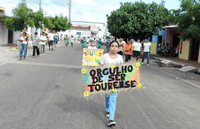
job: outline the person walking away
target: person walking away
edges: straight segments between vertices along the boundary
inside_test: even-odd
[[[140,39],[138,39],[136,43],[133,44],[134,49],[133,52],[134,56],[134,60],[137,61],[140,57],[140,51],[142,50],[142,46],[140,42]]]
[[[101,45],[102,43],[100,38],[97,42],[98,42],[98,49],[102,48],[101,47]]]
[[[126,46],[126,42],[122,40],[124,39],[122,38],[120,38],[119,45],[119,49],[118,54],[123,55],[123,48],[125,44]]]
[[[50,49],[50,45],[52,47],[52,51],[53,51],[53,47],[54,37],[53,31],[50,31],[50,33],[48,35],[49,47],[49,51]]]
[[[93,45],[95,44],[94,41],[91,41],[91,46],[88,47],[88,49],[96,49],[98,48]]]
[[[75,38],[72,36],[71,41],[71,46],[74,47]]]
[[[124,49],[125,55],[125,62],[127,62],[131,60],[131,57],[133,49],[133,45],[132,45],[130,40],[129,39],[126,45],[125,45],[123,49]]]
[[[55,48],[58,42],[58,34],[56,32],[54,35],[54,40]]]
[[[149,66],[149,61],[151,48],[151,43],[148,42],[147,37],[145,40],[144,47],[143,53],[144,52],[143,58],[141,64],[143,65],[144,60],[147,54],[147,66]]]
[[[45,32],[43,32],[40,38],[40,43],[39,41],[40,49],[40,54],[45,52],[45,47],[47,39],[45,35]]]
[[[67,49],[67,45],[69,44],[69,38],[67,34],[64,39],[65,41],[65,45]]]
[[[33,42],[33,55],[32,55],[34,59],[35,57],[35,51],[37,51],[37,55],[39,58],[39,41],[40,39],[38,37],[38,33],[36,32],[34,33]]]
[[[27,35],[26,32],[23,32],[22,35],[19,40],[20,44],[19,57],[20,57],[19,60],[22,60],[22,55],[24,50],[24,56],[23,60],[25,60],[27,52],[27,41],[28,37],[25,35]],[[20,33],[20,35],[21,35],[21,34]]]
[[[83,37],[82,42],[83,40],[82,45],[82,49],[85,48],[86,48],[86,41],[87,41],[86,37]]]
[[[102,66],[106,64],[110,65],[109,66],[117,64],[123,64],[123,59],[121,55],[117,54],[117,53],[119,49],[119,43],[117,41],[113,41],[109,44],[110,52],[111,53],[107,53],[103,55],[100,61],[100,65]],[[116,107],[116,100],[118,93],[111,92],[109,96],[105,95],[105,104],[106,110],[107,114],[106,112],[106,117],[110,118],[109,119],[108,126],[115,126],[116,124],[116,122],[114,120],[115,111]]]
[[[111,38],[108,39],[110,40],[106,42],[107,52],[108,54],[110,52],[109,45],[111,42]]]

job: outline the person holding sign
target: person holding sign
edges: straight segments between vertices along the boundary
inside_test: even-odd
[[[123,64],[123,59],[121,55],[117,54],[117,53],[119,49],[119,43],[116,41],[112,41],[109,45],[110,53],[107,53],[103,55],[100,61],[100,65],[102,66],[106,64],[110,65],[109,66],[117,64]],[[117,93],[112,92],[109,96],[105,96],[105,103],[107,114],[106,112],[106,117],[110,117],[109,118],[108,126],[115,126],[116,124],[116,122],[114,120],[114,116],[115,112],[116,104]]]
[[[94,41],[92,41],[91,44],[92,45],[87,48],[89,49],[97,49],[94,45]]]
[[[25,60],[27,52],[27,43],[28,37],[25,35],[27,35],[26,32],[23,32],[21,37],[19,37],[21,38],[17,40],[20,42],[20,47],[19,56],[20,56],[19,60],[22,60],[22,55],[24,50],[24,56],[23,60]]]
[[[127,62],[131,60],[131,57],[133,49],[134,48],[133,45],[132,45],[130,40],[129,39],[126,45],[125,45],[123,49],[124,49],[125,53],[125,62]]]

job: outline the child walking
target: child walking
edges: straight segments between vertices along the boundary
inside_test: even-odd
[[[132,46],[134,45],[132,45],[130,40],[129,39],[126,45],[125,45],[123,49],[124,49],[125,53],[125,62],[127,62],[131,60],[132,52],[134,47]]]
[[[88,47],[88,49],[98,49],[93,45],[95,44],[94,41],[91,41],[91,46]]]
[[[101,43],[102,45],[101,40],[100,38],[97,42],[98,42],[98,49],[102,48],[101,47]]]
[[[36,32],[34,33],[33,44],[33,58],[35,58],[35,51],[37,51],[37,55],[39,58],[39,39],[37,35],[39,34]]]
[[[65,45],[67,49],[67,45],[70,43],[68,42],[69,38],[67,34],[64,39],[65,41]]]
[[[117,41],[113,41],[109,44],[110,52],[103,55],[100,61],[100,65],[102,66],[106,64],[110,65],[108,66],[115,65],[116,63],[120,64],[123,64],[123,59],[121,55],[117,54],[117,53],[119,49],[119,43]],[[109,96],[105,96],[105,103],[107,114],[106,112],[106,117],[110,118],[109,119],[108,126],[115,126],[116,124],[115,120],[114,122],[114,117],[115,113],[116,103],[117,93],[112,92]]]
[[[86,47],[86,41],[87,41],[86,37],[83,37],[82,41],[83,39],[82,48],[82,49]]]
[[[71,42],[71,46],[74,47],[74,44],[75,40],[73,36],[72,35]]]

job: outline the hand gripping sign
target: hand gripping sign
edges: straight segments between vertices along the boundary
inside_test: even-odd
[[[95,67],[86,67],[82,69],[83,80],[84,86],[84,91],[85,89],[84,95],[86,98],[91,97],[91,99],[94,95],[95,94],[104,94],[108,95],[113,92],[116,93],[118,93],[122,91],[126,93],[126,92],[130,93],[132,90],[137,89],[141,89],[142,85],[140,82],[140,77],[139,70],[140,64],[141,63],[133,61],[135,62],[128,62],[124,64],[119,64],[110,66],[106,65],[105,64],[102,68],[101,66]]]
[[[82,65],[85,66],[99,66],[99,62],[101,59],[103,55],[103,51],[105,50],[102,49],[83,49],[83,61],[82,59],[83,63]]]

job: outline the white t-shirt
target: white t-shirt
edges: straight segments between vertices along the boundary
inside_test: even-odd
[[[124,41],[120,42],[119,41],[119,45],[123,45],[123,46],[120,46],[118,51],[122,51],[123,53],[123,49],[124,45],[127,45],[126,44],[126,42]]]
[[[44,45],[46,44],[46,39],[47,40],[46,36],[41,35],[40,40],[45,40],[44,42],[40,41],[39,44]]]
[[[115,59],[110,58],[109,54],[107,53],[103,55],[100,61],[100,63],[104,65],[105,64],[109,64],[109,66],[117,64],[123,64],[123,59],[121,55],[117,55],[119,56]]]
[[[71,42],[74,42],[76,40],[73,38],[71,38]]]
[[[25,41],[23,35],[22,37],[21,35],[20,40],[24,40],[19,44],[23,44],[27,45],[27,41]],[[25,37],[26,39],[26,36]]]
[[[97,47],[93,46],[95,47],[89,46],[88,49],[97,49]]]
[[[144,52],[150,52],[150,49],[151,43],[148,42],[147,44],[146,42],[143,44],[144,48]]]
[[[137,43],[137,42],[133,44],[134,48],[134,51],[141,51],[141,45],[142,47],[141,43]]]
[[[89,40],[91,39],[87,38],[87,42],[91,41]]]
[[[54,40],[54,34],[53,33],[50,33],[48,34],[49,40]]]

